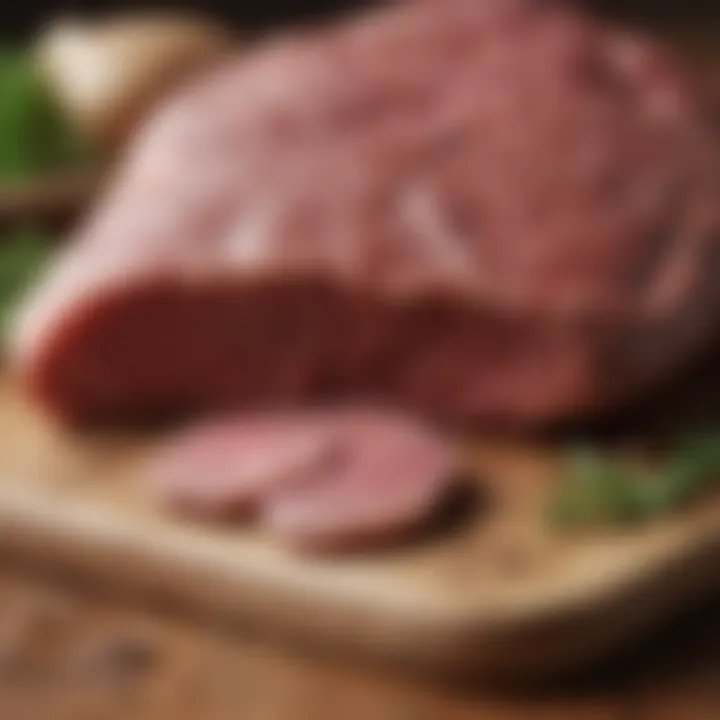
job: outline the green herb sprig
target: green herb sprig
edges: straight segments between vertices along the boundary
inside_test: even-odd
[[[0,47],[0,185],[35,180],[69,168],[83,166],[92,161],[93,154],[86,140],[77,132],[56,103],[51,92],[37,71],[32,55],[24,48]]]
[[[636,524],[677,511],[691,502],[714,482],[720,479],[720,433],[702,431],[690,434],[679,441],[666,456],[649,468],[640,468],[596,446],[583,446],[573,449],[566,458],[560,482],[550,502],[548,510],[551,523],[556,527],[566,529],[588,526]]]
[[[17,303],[24,294],[27,288],[42,269],[50,255],[52,246],[51,237],[39,224],[28,221],[19,224],[0,240],[0,333],[4,338],[12,314]]]

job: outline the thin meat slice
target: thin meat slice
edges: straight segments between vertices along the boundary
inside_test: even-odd
[[[306,415],[302,418],[255,416],[212,422],[190,428],[168,442],[154,455],[149,464],[148,475],[162,503],[185,516],[212,519],[239,519],[253,514],[261,497],[270,489],[311,473],[323,463],[332,449],[333,435],[324,428],[320,428],[312,416]]]
[[[245,417],[202,424],[179,434],[152,456],[147,472],[162,504],[177,514],[201,520],[224,521],[258,518],[268,532],[286,544],[305,551],[338,551],[381,544],[419,527],[438,506],[456,474],[458,459],[449,442],[439,433],[413,419],[384,409],[349,408]]]
[[[362,412],[337,418],[335,424],[341,438],[341,451],[304,482],[278,486],[267,494],[261,518],[270,533],[296,548],[315,551],[338,551],[361,546],[382,544],[420,527],[440,504],[456,475],[458,460],[449,443],[436,432],[411,420],[392,414]]]

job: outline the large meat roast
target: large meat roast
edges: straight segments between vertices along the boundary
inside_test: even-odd
[[[192,84],[147,120],[105,196],[26,303],[14,335],[14,362],[33,397],[63,420],[120,420],[158,412],[197,412],[342,399],[379,400],[442,418],[529,426],[559,420],[625,401],[663,379],[711,338],[717,324],[720,289],[718,153],[703,95],[663,47],[551,3],[447,0],[387,8],[331,28],[274,40]]]

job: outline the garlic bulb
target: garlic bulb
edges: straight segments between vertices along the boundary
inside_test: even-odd
[[[102,145],[113,146],[123,141],[143,114],[165,93],[190,73],[215,60],[233,45],[231,34],[222,26],[185,15],[138,14],[98,20],[63,20],[50,25],[38,38],[35,49],[39,68],[61,105],[79,128]]]

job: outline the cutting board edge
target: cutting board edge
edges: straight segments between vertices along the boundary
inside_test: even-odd
[[[720,587],[720,533],[707,533],[679,550],[664,565],[645,569],[593,598],[567,597],[565,602],[518,614],[477,612],[468,606],[451,609],[418,604],[415,611],[404,604],[383,603],[381,594],[369,605],[351,594],[342,602],[300,585],[284,587],[279,597],[277,585],[246,577],[240,581],[229,572],[221,583],[212,568],[204,567],[196,556],[194,564],[188,564],[181,548],[172,554],[145,547],[130,536],[118,536],[109,525],[92,520],[93,544],[88,544],[88,528],[78,527],[76,515],[19,505],[0,497],[0,552],[36,566],[54,570],[64,569],[89,581],[100,581],[126,595],[160,601],[193,614],[247,627],[251,626],[308,644],[442,673],[477,672],[494,675],[555,674],[602,659],[631,638],[645,634],[685,605]]]

